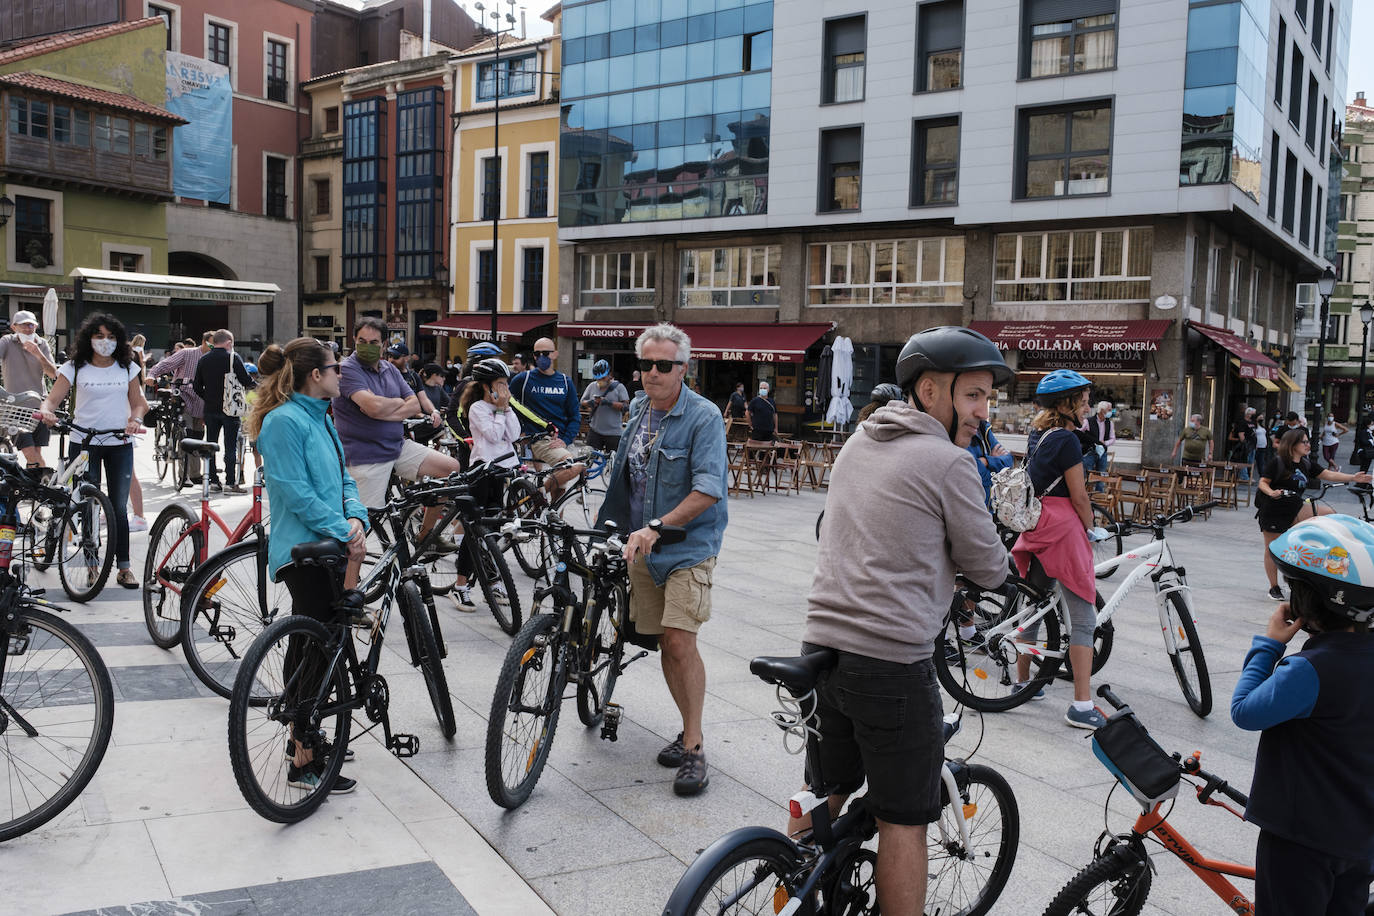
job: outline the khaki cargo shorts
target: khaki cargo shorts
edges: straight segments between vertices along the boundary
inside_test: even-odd
[[[530,445],[530,450],[535,460],[545,465],[553,465],[572,457],[572,453],[566,448],[552,446],[546,438],[534,441]]]
[[[709,619],[711,610],[711,589],[716,558],[712,557],[692,567],[675,569],[668,577],[664,587],[657,586],[642,556],[629,567],[630,593],[630,618],[634,621],[636,631],[648,635],[661,635],[668,627],[694,633]]]

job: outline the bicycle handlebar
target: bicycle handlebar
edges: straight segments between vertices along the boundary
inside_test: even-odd
[[[1220,500],[1210,500],[1194,506],[1188,506],[1171,514],[1157,517],[1147,522],[1137,523],[1130,521],[1115,522],[1110,526],[1103,526],[1110,532],[1124,536],[1129,536],[1138,530],[1146,528],[1155,529],[1161,529],[1176,522],[1185,523],[1192,520],[1197,514],[1208,511],[1221,505]]]
[[[1118,710],[1128,708],[1126,703],[1119,698],[1113,691],[1109,684],[1103,684],[1099,686],[1097,694],[1105,700],[1114,708]]]

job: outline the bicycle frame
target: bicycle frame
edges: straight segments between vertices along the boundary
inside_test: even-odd
[[[224,520],[211,508],[209,501],[209,480],[206,465],[209,459],[202,457],[202,494],[200,504],[200,518],[193,524],[189,526],[175,539],[158,562],[156,579],[158,583],[177,595],[181,595],[183,583],[173,583],[161,575],[169,560],[184,542],[197,531],[202,535],[196,566],[204,564],[210,556],[210,538],[212,522],[227,539],[227,547],[244,541],[252,531],[262,535],[262,494],[264,478],[262,468],[257,469],[253,486],[253,505],[231,532]]]
[[[1134,835],[1141,838],[1152,833],[1167,850],[1179,859],[1235,913],[1253,916],[1254,910],[1252,902],[1228,880],[1227,876],[1255,880],[1255,868],[1228,861],[1207,858],[1171,827],[1162,811],[1165,803],[1160,802],[1150,812],[1140,815],[1132,829]],[[1204,804],[1222,808],[1235,814],[1234,810],[1220,802],[1209,799]],[[1200,795],[1202,788],[1196,787]]]

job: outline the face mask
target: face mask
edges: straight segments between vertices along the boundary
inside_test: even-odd
[[[536,368],[540,371],[548,370],[552,365],[552,359],[547,356],[539,356],[535,361]]]
[[[1190,422],[1190,427],[1194,429],[1198,429],[1200,427],[1200,423],[1193,421],[1195,422]]]
[[[23,342],[35,342],[37,338],[37,333],[25,333],[19,332],[18,335]]]
[[[372,343],[358,342],[355,347],[355,353],[359,359],[364,363],[370,365],[376,364],[381,358],[382,349],[380,343]]]
[[[113,355],[117,346],[117,341],[113,339],[102,338],[92,340],[92,346],[95,353],[103,357],[108,357]]]

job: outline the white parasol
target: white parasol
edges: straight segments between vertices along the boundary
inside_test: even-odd
[[[58,296],[55,289],[49,288],[45,294],[43,302],[41,332],[47,336],[51,346],[56,347]]]
[[[848,424],[853,411],[850,396],[853,378],[853,348],[852,339],[838,336],[832,345],[833,358],[830,376],[831,382],[830,392],[831,398],[826,413],[825,422],[838,426]]]

